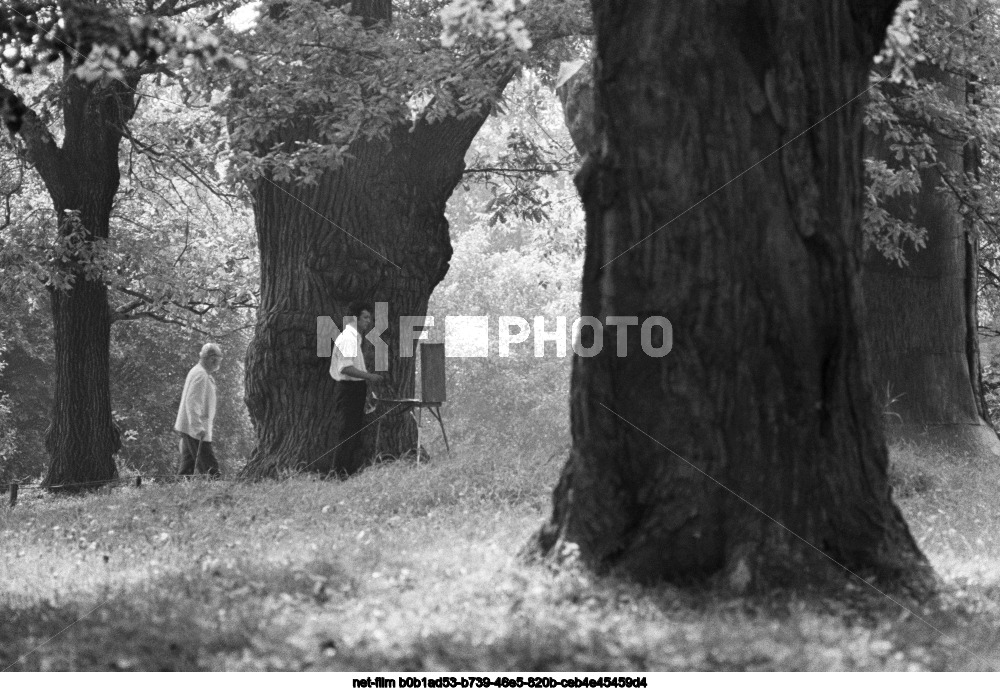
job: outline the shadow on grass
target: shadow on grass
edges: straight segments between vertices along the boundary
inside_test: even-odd
[[[0,604],[0,670],[92,671],[315,670],[465,671],[830,670],[992,670],[997,662],[999,592],[995,586],[978,593],[948,592],[930,610],[913,606],[909,613],[864,588],[838,594],[782,591],[748,598],[662,586],[650,588],[609,580],[555,584],[538,604],[515,595],[492,634],[467,626],[362,637],[347,644],[341,635],[343,620],[361,602],[363,586],[337,562],[316,561],[295,567],[205,564],[190,573],[160,577],[98,598],[93,595],[68,603]]]
[[[83,600],[57,604],[42,602],[19,607],[10,603],[0,604],[0,670],[26,671],[121,670],[172,671],[216,670],[226,667],[238,667],[241,660],[269,655],[264,667],[278,669],[297,666],[282,649],[289,612],[308,605],[320,605],[352,597],[358,587],[354,579],[337,563],[317,561],[296,567],[280,568],[241,564],[203,564],[200,570],[157,578],[135,586]]]

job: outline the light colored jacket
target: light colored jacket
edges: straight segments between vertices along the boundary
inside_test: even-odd
[[[213,376],[199,363],[188,372],[184,386],[174,429],[178,432],[197,438],[201,432],[205,431],[204,442],[212,442],[213,423],[216,411],[216,386]]]
[[[362,381],[361,378],[354,377],[341,372],[343,368],[352,365],[360,371],[367,372],[364,356],[362,350],[362,338],[354,325],[347,324],[344,330],[335,341],[331,359],[330,376],[337,381]]]

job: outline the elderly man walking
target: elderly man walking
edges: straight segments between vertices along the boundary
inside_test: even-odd
[[[211,373],[218,371],[222,358],[221,348],[216,343],[207,343],[201,348],[199,363],[194,366],[187,375],[174,428],[180,435],[180,463],[178,473],[182,475],[192,475],[196,472],[216,476],[221,475],[212,447],[212,437],[213,423],[216,411],[216,385]]]

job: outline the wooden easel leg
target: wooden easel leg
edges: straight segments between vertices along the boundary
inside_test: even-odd
[[[450,456],[450,448],[440,412],[440,407],[430,407],[431,412],[437,420],[441,429],[447,452]]]
[[[423,407],[418,405],[417,410],[417,424],[418,428],[417,435],[417,453],[416,460],[418,464],[420,462],[421,446],[421,435],[422,413]]]

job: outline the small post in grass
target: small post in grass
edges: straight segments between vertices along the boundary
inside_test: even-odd
[[[18,484],[15,482],[11,482],[9,488],[10,506],[12,508],[16,505],[18,494]]]
[[[141,475],[137,475],[135,479],[135,486],[136,488],[140,488],[142,484],[142,479]]]

